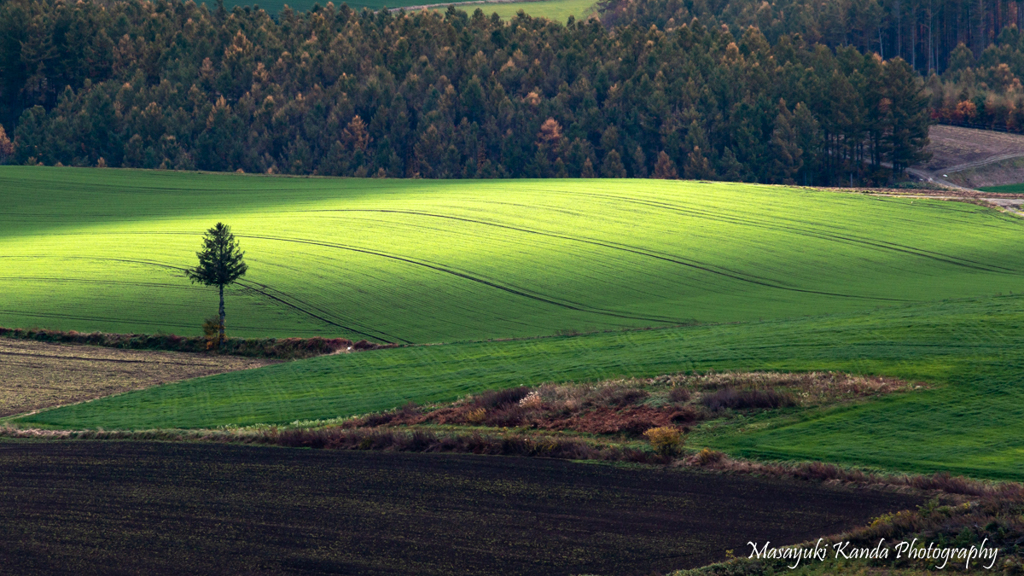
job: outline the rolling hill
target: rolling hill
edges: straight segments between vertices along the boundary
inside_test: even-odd
[[[452,181],[296,178],[59,168],[0,167],[0,291],[0,325],[90,331],[199,333],[202,320],[216,312],[215,291],[190,284],[181,271],[194,263],[203,230],[220,221],[231,225],[245,252],[251,272],[227,294],[229,336],[341,336],[399,343],[419,343],[533,336],[562,332],[745,321],[857,311],[921,302],[992,295],[1018,290],[1024,257],[1016,248],[1022,223],[1011,217],[974,205],[743,184],[628,180]]]
[[[946,470],[983,477],[1024,479],[1024,466],[1018,456],[1024,448],[1024,364],[1019,353],[1024,346],[1024,297],[1007,296],[902,306],[860,314],[831,315],[799,319],[619,332],[567,337],[409,347],[356,354],[330,356],[192,380],[38,413],[15,421],[22,425],[67,428],[143,429],[215,427],[345,416],[396,407],[407,402],[445,401],[484,390],[553,381],[589,381],[622,376],[648,376],[683,371],[734,370],[836,370],[864,374],[882,374],[932,383],[935,387],[866,404],[807,411],[795,422],[791,419],[741,422],[727,434],[709,437],[710,444],[736,454],[782,459],[817,459],[921,472]]]

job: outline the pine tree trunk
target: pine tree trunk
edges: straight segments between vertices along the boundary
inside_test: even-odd
[[[225,340],[225,317],[224,294],[224,286],[220,284],[219,289],[220,296],[219,313],[220,320],[219,333],[219,341],[222,345]]]

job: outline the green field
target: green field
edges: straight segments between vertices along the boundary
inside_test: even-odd
[[[219,220],[231,225],[245,250],[251,273],[227,294],[229,336],[342,336],[403,343],[459,341],[703,322],[735,322],[859,311],[941,299],[986,296],[1019,290],[1024,258],[1019,246],[1021,221],[989,209],[961,203],[889,198],[742,184],[615,180],[459,181],[325,179],[4,166],[0,170],[0,326],[198,334],[203,319],[216,313],[216,290],[189,284],[181,270],[194,264],[202,232]]]
[[[593,380],[623,375],[646,376],[688,370],[839,370],[864,374],[881,374],[936,383],[936,388],[858,406],[807,413],[803,421],[760,432],[715,437],[711,444],[734,453],[753,456],[820,459],[923,472],[947,470],[979,476],[1024,479],[1024,357],[1024,297],[1006,296],[900,307],[863,314],[848,314],[790,320],[614,333],[528,340],[410,347],[357,354],[326,357],[189,381],[40,413],[20,420],[24,424],[64,427],[144,428],[163,427],[204,427],[339,416],[390,408],[408,401],[440,401],[481,390],[548,381]]]
[[[461,5],[455,7],[470,14],[479,8],[488,16],[496,12],[504,21],[508,21],[515,17],[518,11],[522,11],[531,17],[540,18],[546,18],[564,24],[571,15],[578,21],[583,19],[596,11],[595,0],[539,0],[526,2],[493,3],[474,5]],[[446,7],[438,6],[437,10],[446,11]]]
[[[951,470],[986,477],[1024,478],[1024,376],[1021,281],[1020,220],[987,208],[961,203],[882,197],[742,184],[621,180],[465,181],[321,179],[54,168],[0,168],[0,294],[0,324],[86,330],[191,332],[217,305],[214,290],[189,285],[180,270],[192,264],[202,231],[219,219],[234,226],[252,271],[228,296],[228,329],[235,335],[337,335],[407,343],[456,342],[313,359],[175,384],[40,413],[19,421],[28,425],[105,428],[206,427],[329,418],[392,408],[407,402],[445,401],[482,390],[551,381],[577,381],[697,370],[837,370],[929,381],[935,389],[867,404],[754,422],[702,440],[739,455],[830,460],[915,471]],[[606,330],[585,336],[492,341],[486,339],[551,335],[565,330]]]
[[[982,191],[998,193],[1019,194],[1024,193],[1024,183],[1017,184],[1005,185],[1000,186],[984,187],[978,189]]]
[[[539,0],[535,1],[491,3],[456,5],[457,9],[471,14],[479,7],[488,17],[495,12],[505,21],[511,20],[520,9],[534,18],[545,18],[564,24],[570,15],[581,20],[595,11],[595,0]],[[438,3],[434,0],[354,0],[345,2],[351,8],[355,10],[368,9],[373,10],[430,5],[436,10],[445,11],[449,4]],[[255,5],[272,14],[277,14],[287,6],[296,11],[308,11],[316,5],[324,6],[327,2],[315,0],[266,0]],[[229,0],[224,4],[229,10],[235,6],[254,6],[251,2]],[[337,1],[336,6],[342,5]]]

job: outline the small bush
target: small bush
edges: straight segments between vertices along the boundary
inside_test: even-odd
[[[491,412],[484,421],[485,425],[497,427],[510,427],[519,426],[523,421],[527,411],[516,403]]]
[[[471,424],[479,424],[483,423],[486,417],[487,411],[486,409],[481,407],[471,411],[466,414],[466,420]]]
[[[484,392],[475,399],[475,405],[485,408],[502,408],[512,406],[517,404],[530,393],[530,389],[526,387],[519,387],[502,390]]]
[[[623,407],[636,404],[648,397],[649,393],[643,390],[626,388],[613,387],[609,387],[604,389],[598,394],[598,398],[608,405],[612,406]]]
[[[361,424],[362,426],[373,427],[385,425],[389,423],[394,419],[394,415],[389,413],[374,413],[366,416],[362,419]]]
[[[206,342],[206,350],[211,351],[219,350],[222,343],[220,336],[220,321],[219,317],[210,317],[205,320],[202,326],[202,328]]]
[[[719,462],[725,457],[725,453],[704,448],[694,456],[693,462],[701,466],[705,466]]]
[[[536,389],[519,401],[519,406],[529,409],[537,409],[541,407],[543,403],[540,393]]]
[[[677,453],[682,444],[682,439],[679,430],[673,427],[667,426],[648,429],[644,434],[648,439],[655,451],[662,456],[671,456]]]
[[[684,406],[673,412],[670,418],[673,423],[681,424],[694,422],[703,419],[704,415],[697,409],[692,406]]]
[[[797,405],[795,400],[790,394],[773,390],[757,390],[737,391],[732,388],[726,388],[704,396],[701,401],[708,408],[713,411],[717,411],[727,408],[732,409],[777,408]]]
[[[668,397],[671,402],[680,403],[689,401],[691,397],[689,390],[683,387],[673,387],[669,393]]]

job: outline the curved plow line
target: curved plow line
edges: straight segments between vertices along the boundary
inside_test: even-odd
[[[803,293],[856,299],[898,302],[910,302],[910,300],[845,294],[797,288],[775,282],[769,279],[742,273],[692,260],[682,260],[677,257],[658,251],[651,251],[623,244],[607,242],[579,237],[575,237],[459,217],[412,211],[359,209],[343,210],[318,210],[309,212],[375,212],[396,213],[448,219],[489,226],[568,241],[598,246],[664,261],[739,281],[781,290]]]
[[[313,309],[320,313],[333,315],[295,297],[279,291],[261,283],[239,280],[238,284],[271,300],[275,301],[304,314],[333,326],[368,337],[384,340],[386,344],[394,341],[387,340],[378,335],[371,334],[357,329],[334,322],[285,299],[288,298]],[[87,260],[104,262],[108,261],[141,264],[184,272],[185,268],[153,261],[114,258],[82,257],[67,256],[62,259],[70,259]],[[272,292],[282,295],[276,297]],[[184,234],[182,233],[164,233],[168,234]],[[399,339],[403,342],[408,343],[408,341]]]
[[[98,285],[121,286],[156,287],[166,289],[170,289],[187,290],[186,286],[176,284],[160,283],[150,283],[126,281],[114,280],[104,280],[85,278],[78,278],[66,276],[62,277],[47,277],[9,276],[0,278],[0,282],[14,281],[25,282],[48,282]]]
[[[165,322],[156,322],[144,320],[116,319],[118,318],[101,317],[81,316],[68,314],[52,313],[29,313],[13,310],[6,310],[0,309],[0,313],[4,313],[24,317],[61,319],[103,322],[112,322],[159,326],[172,326],[182,328],[195,328],[195,326]]]
[[[848,236],[792,226],[775,226],[750,220],[724,216],[717,213],[693,209],[666,203],[582,192],[579,195],[585,195],[615,199],[625,202],[665,209],[680,213],[738,225],[764,229],[771,231],[786,230],[795,234],[825,240],[832,240],[875,248],[881,250],[888,250],[934,260],[966,268],[1001,274],[1017,274],[1021,272],[1006,268],[988,265],[971,260],[891,242],[873,241],[853,236]],[[801,221],[779,216],[778,220],[799,223]]]
[[[651,322],[684,324],[688,321],[677,319],[638,316],[607,311],[571,301],[561,302],[539,295],[531,294],[525,291],[513,287],[505,286],[489,280],[453,270],[436,264],[381,252],[313,240],[264,236],[246,235],[241,237],[321,246],[377,256],[407,263],[427,268],[491,287],[508,293],[560,307],[586,313],[591,313],[627,319],[647,321]]]
[[[92,357],[83,357],[67,355],[30,353],[20,352],[0,351],[0,356],[15,356],[67,360],[78,360],[92,362],[103,362],[114,363],[137,364],[160,365],[195,366],[195,363],[189,362],[166,361],[152,360],[138,360]]]

